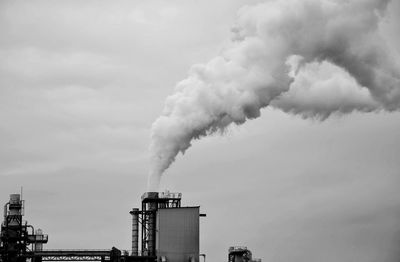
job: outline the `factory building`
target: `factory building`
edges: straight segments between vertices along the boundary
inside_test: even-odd
[[[16,262],[69,261],[134,262],[159,262],[169,261],[176,262],[199,262],[199,218],[206,215],[200,214],[199,206],[181,207],[181,193],[167,192],[147,192],[142,195],[142,209],[134,208],[129,212],[132,216],[132,249],[128,251],[122,251],[114,247],[108,250],[73,250],[69,249],[51,250],[44,250],[42,245],[48,242],[48,236],[43,234],[42,230],[34,230],[33,226],[22,220],[24,213],[24,202],[19,194],[12,194],[9,201],[4,208],[4,220],[1,225],[0,240],[0,262]]]
[[[48,236],[40,229],[36,229],[23,220],[24,212],[24,201],[20,194],[12,194],[9,201],[4,205],[4,220],[1,225],[0,238],[0,262],[18,262],[67,261],[86,261],[119,262],[199,262],[199,256],[203,257],[202,261],[205,261],[205,254],[199,254],[199,218],[206,215],[200,213],[200,206],[181,207],[181,193],[167,192],[147,192],[142,195],[141,200],[142,204],[141,209],[135,207],[129,212],[132,216],[132,246],[130,251],[120,250],[114,247],[107,250],[74,249],[47,250],[42,248],[48,241]],[[242,246],[233,246],[228,249],[228,262],[261,262],[261,259],[254,259],[250,250]]]
[[[139,236],[139,221],[141,221],[141,256],[157,257],[161,261],[185,261],[195,262],[199,261],[199,217],[203,216],[200,212],[199,206],[185,207],[181,207],[181,193],[172,193],[167,191],[165,192],[147,192],[142,195],[142,210],[140,211],[136,208],[131,211],[132,219],[132,255],[136,255],[139,249]]]

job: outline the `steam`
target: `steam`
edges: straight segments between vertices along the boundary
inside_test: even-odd
[[[398,110],[400,106],[400,77],[399,54],[386,44],[380,32],[379,26],[389,2],[388,0],[354,0],[350,1],[334,0],[278,0],[245,7],[239,11],[236,25],[232,28],[233,36],[231,43],[216,57],[207,63],[192,66],[186,79],[178,83],[174,93],[166,99],[163,113],[152,125],[150,152],[152,161],[149,179],[149,189],[157,189],[161,175],[174,161],[179,152],[184,153],[191,145],[191,141],[223,130],[233,123],[239,125],[250,119],[259,117],[261,108],[269,106],[307,118],[325,119],[332,114],[345,114],[353,111]]]

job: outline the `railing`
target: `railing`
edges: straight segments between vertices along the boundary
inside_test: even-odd
[[[109,260],[110,256],[111,256],[112,250],[106,249],[108,250],[102,249],[47,249],[45,250],[32,252],[34,257],[41,257],[43,261],[102,261]]]
[[[86,251],[106,251],[110,252],[112,250],[108,249],[44,249],[41,251],[46,252],[63,251],[79,251],[77,252]]]

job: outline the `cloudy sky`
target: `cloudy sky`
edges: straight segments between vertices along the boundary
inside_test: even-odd
[[[139,206],[141,194],[145,191],[150,167],[149,152],[151,125],[163,111],[165,98],[173,93],[176,83],[186,78],[192,65],[206,62],[221,53],[232,39],[232,28],[243,5],[254,5],[261,1],[228,0],[212,1],[11,1],[3,0],[0,5],[0,200],[5,204],[9,194],[19,192],[22,185],[26,202],[26,219],[49,234],[48,248],[130,248],[130,208]],[[294,110],[283,107],[261,109],[261,117],[239,126],[230,125],[223,135],[217,134],[192,142],[193,146],[166,171],[161,182],[161,189],[182,192],[184,205],[200,205],[207,218],[201,218],[201,253],[207,253],[207,261],[226,261],[228,246],[245,245],[265,261],[377,261],[398,262],[400,258],[400,196],[397,191],[400,184],[400,113],[396,110],[389,112],[381,108],[369,113],[354,112],[344,115],[334,114],[322,122],[282,112]],[[393,0],[379,25],[379,31],[398,57],[400,50],[400,3]],[[327,67],[328,74],[337,72]]]

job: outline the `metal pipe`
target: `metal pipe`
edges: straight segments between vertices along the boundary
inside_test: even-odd
[[[7,217],[7,207],[9,204],[9,202],[5,204],[4,207],[4,221],[6,221]]]
[[[32,230],[32,234],[33,236],[35,231],[33,226],[31,225],[27,225],[27,228],[31,228]]]
[[[27,225],[27,222],[25,222],[26,228],[28,228],[26,229],[31,228],[32,232],[31,235],[34,235],[34,231],[35,233],[34,228],[32,225]],[[31,247],[33,251],[34,250],[35,244],[35,243],[31,243]],[[36,242],[36,238],[35,241]]]

